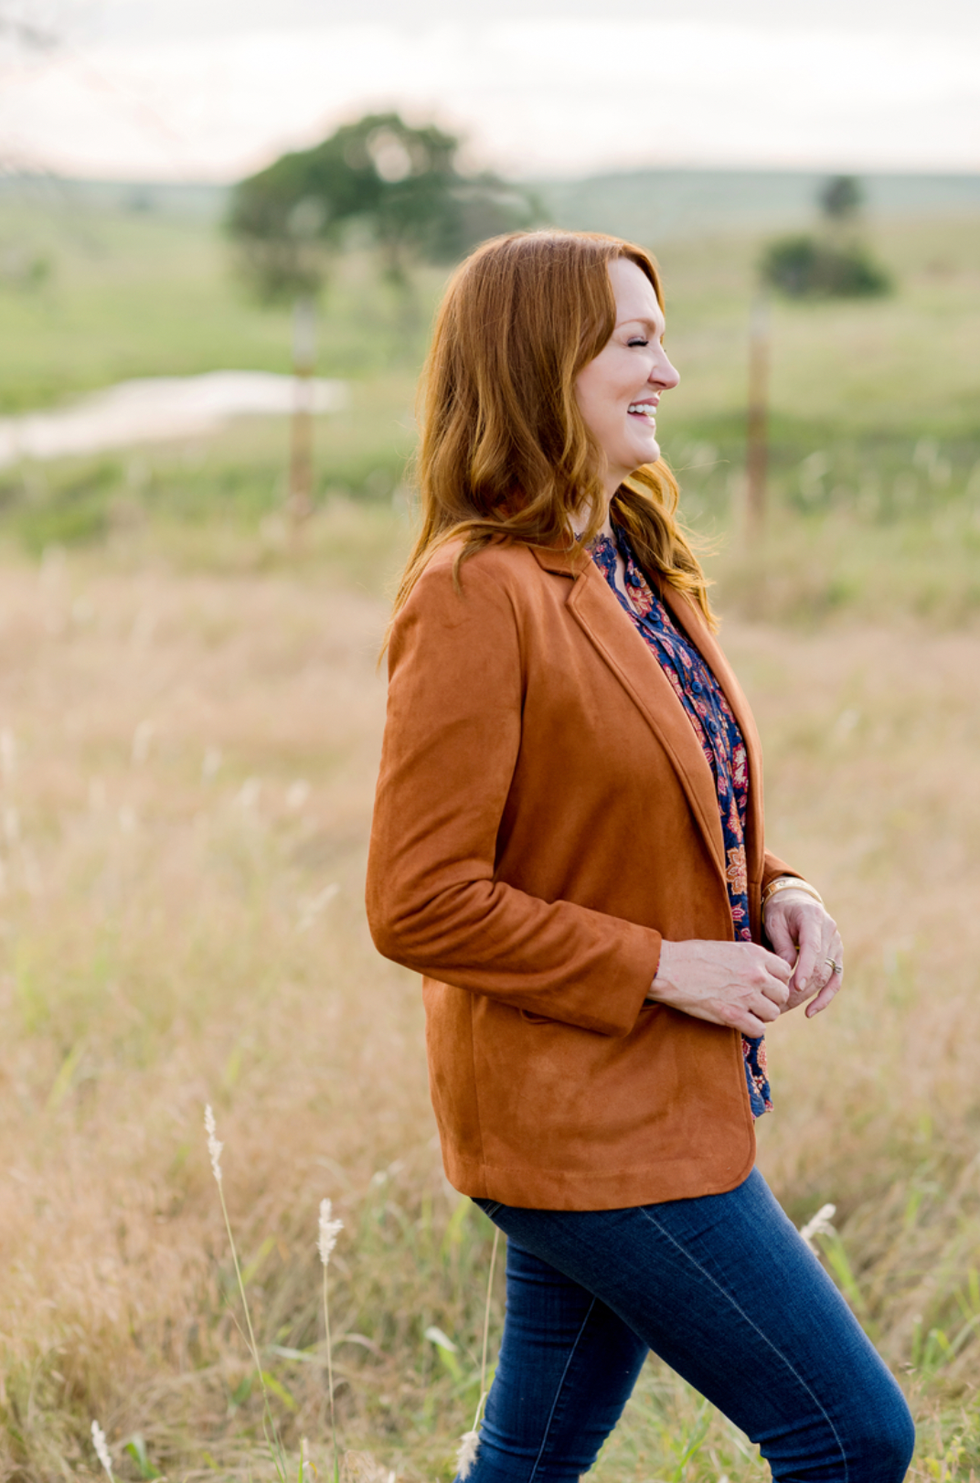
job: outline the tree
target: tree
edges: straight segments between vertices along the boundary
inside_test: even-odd
[[[856,217],[863,202],[863,193],[859,182],[855,176],[839,175],[829,179],[822,188],[818,197],[819,205],[824,216],[831,221],[842,222]]]
[[[241,182],[233,193],[227,225],[238,245],[247,274],[263,298],[274,299],[314,293],[322,282],[327,257],[352,223],[360,223],[381,253],[387,274],[398,284],[406,283],[408,266],[413,259],[452,260],[483,237],[529,223],[535,209],[530,197],[489,174],[470,179],[456,165],[461,141],[432,125],[412,128],[396,113],[370,115],[340,129],[312,149],[286,154],[266,169]]]
[[[840,175],[827,180],[818,192],[817,203],[824,223],[818,234],[801,234],[779,239],[768,245],[759,264],[762,281],[789,297],[866,297],[887,294],[892,290],[891,279],[860,239],[860,234],[848,225],[855,223],[864,197],[859,182],[854,176]]]

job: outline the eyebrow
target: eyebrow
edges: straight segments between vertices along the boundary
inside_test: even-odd
[[[665,333],[665,328],[661,330],[661,321],[650,319],[643,316],[632,316],[617,322],[615,327],[618,328],[628,324],[639,324],[644,326],[654,333]],[[665,321],[663,323],[665,327]]]

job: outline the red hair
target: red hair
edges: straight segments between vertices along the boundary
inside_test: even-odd
[[[420,444],[415,462],[422,524],[395,597],[396,615],[433,552],[450,539],[464,537],[458,563],[493,539],[574,548],[573,517],[591,511],[581,541],[587,544],[603,524],[602,454],[585,426],[574,393],[575,378],[611,338],[617,309],[607,264],[615,258],[628,258],[648,277],[663,308],[660,280],[654,260],[641,248],[611,236],[550,230],[507,235],[484,243],[454,273],[440,308],[420,390]],[[676,515],[679,489],[665,462],[638,468],[613,496],[613,513],[626,531],[643,566],[696,602],[713,627],[705,576]]]

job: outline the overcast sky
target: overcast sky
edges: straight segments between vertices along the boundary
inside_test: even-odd
[[[231,179],[261,165],[285,148],[305,146],[363,110],[397,107],[414,119],[432,118],[466,135],[472,160],[515,175],[565,174],[650,165],[980,170],[980,4],[975,0],[825,0],[818,6],[782,0],[566,0],[329,0],[0,0],[0,20],[9,24],[0,41],[0,160],[82,174],[134,178]],[[40,52],[11,40],[10,17],[57,29],[65,44]]]

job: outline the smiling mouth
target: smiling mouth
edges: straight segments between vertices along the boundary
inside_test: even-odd
[[[654,419],[656,411],[656,404],[642,402],[630,404],[627,410],[630,415],[641,416],[645,417],[652,421]]]

